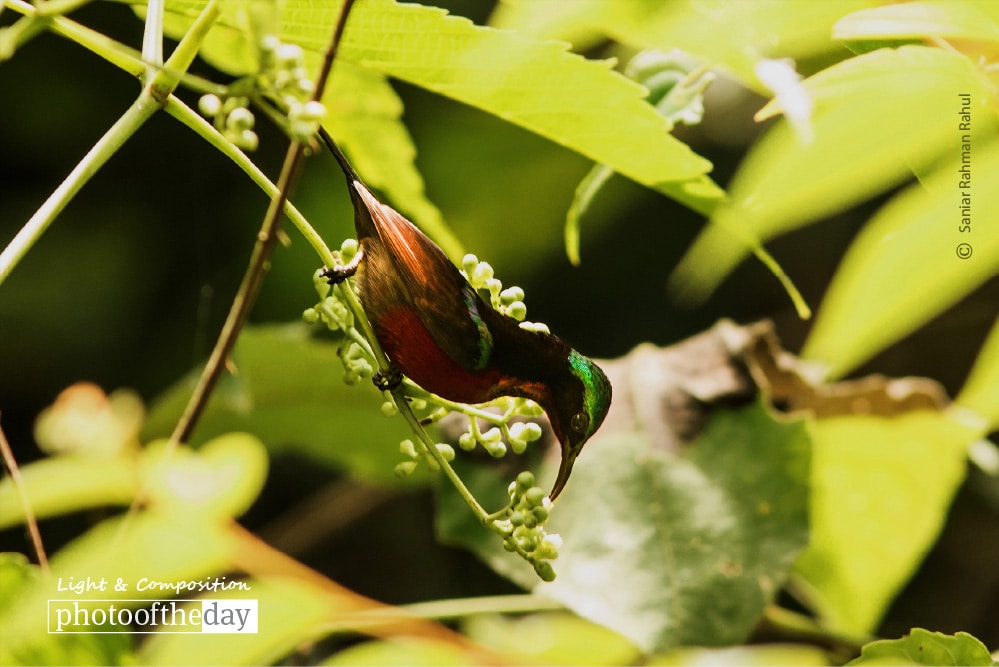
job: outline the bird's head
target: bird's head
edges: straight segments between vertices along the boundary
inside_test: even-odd
[[[583,446],[603,422],[610,405],[612,391],[610,383],[603,371],[591,360],[572,349],[568,356],[569,374],[558,386],[551,387],[551,405],[547,412],[554,433],[561,445],[561,463],[550,498],[554,500],[565,486],[571,473],[573,465]]]

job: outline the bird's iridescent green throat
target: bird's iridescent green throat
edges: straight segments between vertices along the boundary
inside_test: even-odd
[[[570,353],[568,359],[572,374],[581,381],[584,388],[583,405],[587,419],[584,428],[583,441],[589,438],[600,426],[609,408],[611,397],[611,386],[605,374],[594,362],[573,349]]]

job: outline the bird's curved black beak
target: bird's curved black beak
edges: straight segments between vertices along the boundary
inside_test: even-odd
[[[554,486],[549,496],[550,500],[554,501],[564,488],[570,476],[574,462],[579,452],[578,448],[565,447],[562,451],[562,458],[555,482]]]

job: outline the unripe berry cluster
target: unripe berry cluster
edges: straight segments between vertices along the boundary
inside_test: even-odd
[[[440,469],[439,464],[422,443],[419,446],[409,439],[400,442],[400,453],[407,459],[396,465],[394,470],[396,475],[400,477],[405,477],[413,473],[421,460],[426,463],[428,469],[435,472]],[[444,461],[449,462],[453,461],[455,457],[455,449],[447,443],[436,443],[434,446]]]
[[[558,550],[562,543],[560,536],[546,533],[544,526],[549,517],[552,503],[543,489],[535,485],[534,474],[524,470],[508,488],[510,502],[506,518],[495,521],[496,525],[505,535],[504,546],[507,550],[520,552],[532,565],[539,577],[546,581],[552,581],[555,577],[555,572],[549,561],[558,557]]]
[[[212,119],[216,128],[232,143],[246,150],[255,150],[260,142],[254,130],[255,117],[249,106],[250,98],[265,97],[276,101],[278,106],[286,111],[288,121],[287,130],[294,140],[305,142],[313,137],[325,115],[325,108],[322,103],[311,99],[315,87],[306,70],[303,49],[296,44],[282,43],[276,35],[267,35],[260,41],[259,54],[260,68],[256,75],[239,80],[232,84],[221,97],[212,93],[202,96],[199,101],[199,108],[202,114]]]

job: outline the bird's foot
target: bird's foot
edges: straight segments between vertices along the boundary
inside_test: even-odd
[[[375,387],[381,391],[391,391],[398,387],[402,380],[403,374],[393,366],[386,370],[380,369],[373,374],[372,381]]]
[[[329,285],[339,284],[355,274],[363,257],[363,249],[359,248],[354,256],[349,263],[342,265],[337,265],[332,267],[324,268],[320,273],[321,276],[327,279]]]

